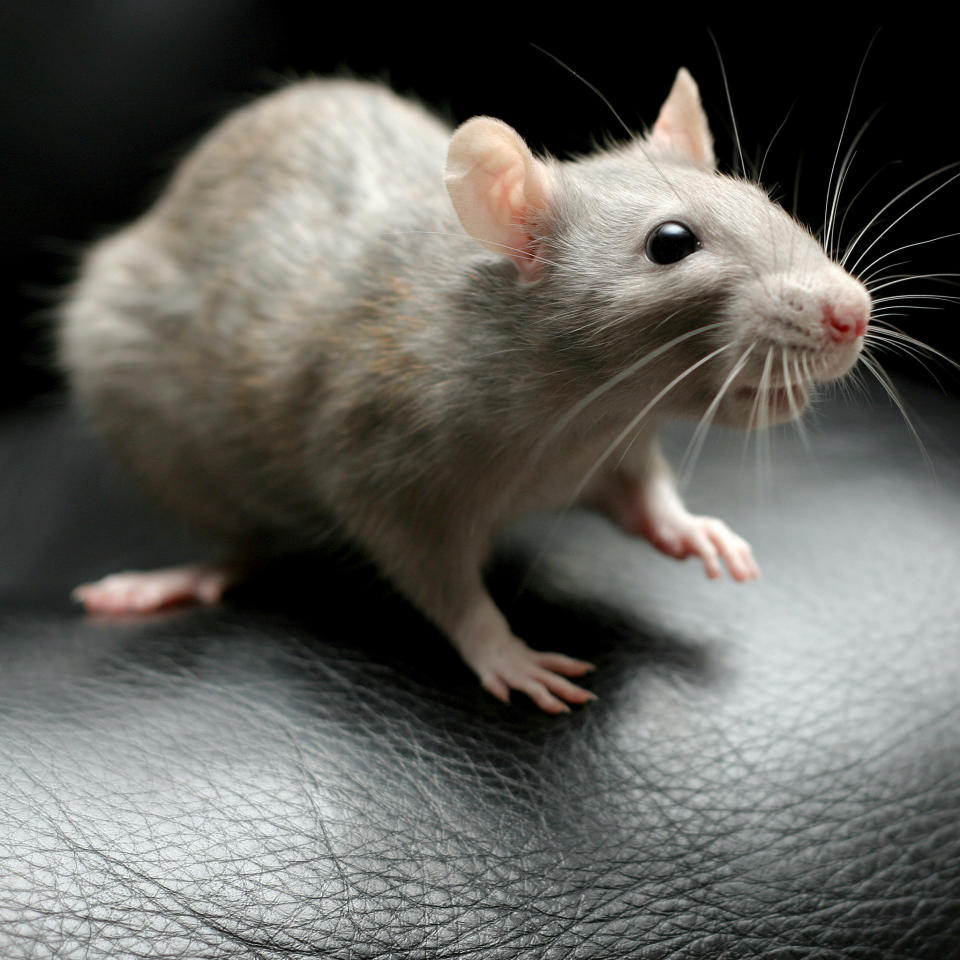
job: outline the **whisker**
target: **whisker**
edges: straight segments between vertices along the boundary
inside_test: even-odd
[[[838,237],[843,235],[848,217],[857,201],[879,175],[890,167],[903,162],[898,160],[892,160],[887,162],[871,174],[857,191],[846,205],[840,221],[840,225],[837,232]],[[876,111],[867,122],[871,122],[879,111]]]
[[[763,170],[767,159],[771,149],[778,136],[785,126],[795,106],[797,101],[794,100],[780,124],[773,135],[762,157],[756,179],[758,183],[762,183]]]
[[[854,387],[858,390],[861,397],[869,399],[869,392],[865,375],[861,366],[857,365],[850,370],[847,375],[841,383],[841,385],[845,390]],[[855,399],[853,390],[849,389],[849,394],[851,399]]]
[[[545,436],[539,441],[532,451],[531,460],[535,462],[555,438],[561,433],[591,404],[646,365],[658,358],[674,347],[697,336],[724,326],[723,322],[714,322],[684,333],[676,337],[640,358],[591,391],[566,412],[560,419],[551,426]]]
[[[885,274],[881,274],[875,277],[871,282],[884,281],[891,279],[905,280],[908,279],[925,279],[951,286],[960,286],[960,282],[954,279],[948,279],[957,276],[957,274],[945,271],[938,271],[925,274],[919,274],[911,272]]]
[[[839,198],[856,156],[855,148],[879,113],[881,108],[877,108],[868,118],[856,133],[849,146],[840,167],[830,217],[830,226],[826,248],[829,250],[834,244],[834,237],[841,236],[849,213],[853,205],[863,192],[881,171],[875,171],[858,191],[847,205],[841,218],[839,227],[834,235],[834,229],[839,208]]]
[[[788,401],[793,417],[793,421],[805,449],[810,453],[811,447],[808,435],[802,423],[802,411],[797,407],[793,392],[793,385],[787,363],[787,349],[782,347],[781,354],[782,368]],[[794,371],[797,376],[796,383],[800,386],[800,379],[796,365]],[[796,357],[793,362],[796,364]]]
[[[804,381],[808,384],[809,395],[812,402],[808,408],[813,412],[816,410],[815,403],[823,394],[823,385],[817,383],[816,379],[810,368],[809,359],[805,352],[799,358],[802,364]],[[854,370],[859,376],[859,371]],[[845,382],[842,386],[846,387]]]
[[[871,314],[871,322],[878,319],[893,317],[904,317],[907,315],[902,311],[928,311],[942,314],[944,308],[939,306],[928,306],[917,304],[904,303],[882,307],[882,309]]]
[[[533,48],[551,59],[581,82],[602,101],[623,128],[629,138],[633,138],[635,134],[614,107],[610,101],[596,86],[586,79],[569,65],[557,56],[535,43],[530,43]]]
[[[924,460],[931,474],[935,474],[934,466],[926,447],[908,414],[904,403],[895,386],[877,360],[865,349],[860,358],[860,362],[867,370],[871,372],[883,388],[892,402],[901,414],[908,429],[913,437]]]
[[[690,375],[709,361],[732,348],[734,344],[728,343],[710,352],[673,379],[654,396],[631,420],[608,446],[575,489],[570,499],[570,503],[575,502],[583,493],[599,469],[612,454],[637,427],[661,399]]]
[[[546,545],[554,539],[558,528],[565,515],[584,493],[600,469],[615,451],[638,427],[651,410],[675,387],[702,366],[733,347],[732,343],[721,346],[694,363],[668,383],[637,413],[600,455],[562,506],[536,553],[529,563],[526,572],[517,587],[517,596],[522,593],[546,551]]]
[[[720,69],[725,92],[732,123],[735,141],[740,163],[740,171],[741,175],[746,175],[746,168],[738,129],[734,113],[730,91],[725,67],[718,43],[712,31],[708,29],[708,33],[715,49]]]
[[[918,339],[907,334],[895,327],[885,324],[875,325],[872,331],[868,328],[867,334],[877,339],[890,340],[909,345],[918,351],[926,353],[948,364],[956,370],[960,372],[960,363],[936,348]]]
[[[765,476],[765,482],[768,487],[772,484],[773,476],[773,459],[772,438],[770,429],[771,423],[770,389],[773,375],[773,367],[775,360],[775,346],[769,349],[770,365],[764,372],[760,387],[760,432],[758,436],[758,452],[762,458],[760,462],[761,476]]]
[[[892,277],[884,278],[882,283],[868,288],[872,294],[885,288],[914,280],[938,280],[946,282],[946,278],[960,277],[960,273],[944,272],[939,273],[893,275]]]
[[[866,282],[865,278],[869,276],[872,269],[882,260],[905,250],[924,245],[960,236],[960,232],[955,232],[903,245],[887,252],[878,257],[865,267],[859,276],[862,282]],[[908,261],[901,261],[904,263]]]
[[[613,329],[623,324],[636,314],[634,309],[629,312],[608,317],[597,315],[592,319],[582,323],[578,330],[582,338],[582,343],[588,343],[604,335],[608,330]],[[649,329],[656,329],[662,321]],[[676,311],[668,317],[676,317]]]
[[[828,256],[834,259],[833,240],[840,194],[849,170],[856,155],[856,151],[848,152],[837,176],[837,181],[828,221],[825,229],[824,248]]]
[[[960,165],[959,161],[941,167],[922,177],[900,192],[883,206],[859,233],[848,247],[840,261],[840,265],[846,267],[846,263],[860,241],[883,213],[904,196],[928,180]],[[849,272],[855,274],[858,266],[866,255],[886,233],[910,213],[960,176],[960,174],[954,174],[925,195],[889,224],[883,230],[862,252],[853,266],[849,268]]]
[[[637,137],[615,109],[609,99],[593,84],[587,80],[569,65],[555,55],[535,43],[531,43],[532,47],[551,59],[581,82],[603,102],[626,132],[628,137],[643,153],[661,178],[682,203],[684,198],[651,156],[644,143],[642,138]]]
[[[745,459],[751,437],[755,438],[756,462],[756,481],[759,489],[763,489],[763,473],[762,469],[763,455],[763,442],[766,437],[766,411],[763,407],[763,399],[766,395],[770,376],[774,346],[770,345],[767,350],[762,369],[760,379],[748,419],[741,458],[741,466]]]
[[[828,179],[824,213],[825,231],[825,247],[829,252],[832,235],[833,220],[840,192],[840,177],[831,201],[831,189],[838,159],[848,124],[856,94],[865,64],[879,33],[877,29],[870,41],[860,63],[848,103]],[[861,130],[857,137],[848,149],[847,158],[858,140],[866,128],[869,122]],[[848,161],[845,156],[844,165]]]
[[[954,297],[942,295],[926,294],[900,294],[876,299],[875,303],[898,309],[923,309],[922,305],[911,306],[910,300],[929,300],[948,304],[960,302],[960,297]],[[943,307],[927,307],[931,309],[942,313]]]
[[[908,357],[921,365],[934,382],[943,389],[939,379],[929,367],[923,354],[917,349],[908,344],[900,343],[895,339],[881,336],[875,333],[865,338],[864,342],[875,347],[879,350],[886,350],[892,353]]]
[[[732,383],[740,373],[746,364],[750,354],[757,345],[757,340],[748,346],[723,382],[716,395],[702,416],[693,434],[677,471],[679,480],[678,484],[681,489],[686,485],[688,476],[692,473],[699,456],[708,431],[715,417],[718,408],[724,396]]]
[[[868,288],[871,283],[884,279],[884,271],[892,269],[896,267],[909,264],[910,260],[903,260],[899,261],[895,261],[878,268],[872,272],[863,271],[857,278]],[[887,274],[887,277],[895,275]]]
[[[794,179],[793,200],[791,214],[794,220],[798,219],[799,190],[803,157],[802,153],[798,156],[797,168]]]

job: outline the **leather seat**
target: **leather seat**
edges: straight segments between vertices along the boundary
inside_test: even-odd
[[[733,958],[946,958],[960,956],[960,550],[960,469],[956,402],[911,387],[935,471],[932,475],[896,412],[886,405],[823,403],[807,450],[794,432],[778,432],[760,462],[737,434],[718,434],[707,444],[687,494],[692,507],[721,515],[752,542],[766,577],[753,586],[708,581],[695,563],[676,564],[586,512],[532,518],[507,533],[490,571],[491,586],[518,633],[532,643],[594,660],[597,701],[563,718],[546,717],[520,698],[509,709],[485,695],[445,642],[352,553],[298,558],[264,572],[218,607],[125,622],[88,622],[68,601],[71,586],[114,569],[181,561],[208,552],[131,493],[72,415],[56,404],[5,415],[0,424],[0,954],[5,958],[128,957]],[[676,455],[690,431],[670,437]]]

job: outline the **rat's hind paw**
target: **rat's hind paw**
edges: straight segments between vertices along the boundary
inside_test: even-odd
[[[594,694],[569,681],[568,677],[580,677],[594,669],[593,665],[559,653],[534,651],[512,633],[506,621],[487,594],[482,593],[456,630],[451,631],[450,637],[466,663],[479,678],[484,689],[505,703],[509,703],[511,689],[523,692],[543,710],[554,715],[570,711],[569,704],[580,705],[597,698]]]
[[[195,603],[213,605],[220,601],[223,594],[237,579],[236,569],[225,565],[190,565],[160,569],[148,572],[125,572],[110,575],[98,581],[77,587],[72,593],[73,599],[82,604],[89,614],[113,615],[153,613],[172,606]]]

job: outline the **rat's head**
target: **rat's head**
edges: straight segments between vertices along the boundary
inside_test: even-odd
[[[467,232],[485,247],[514,261],[517,283],[551,307],[548,331],[567,356],[576,355],[600,377],[616,379],[618,393],[631,382],[622,372],[634,368],[638,379],[667,387],[657,409],[677,415],[700,415],[706,411],[720,423],[740,427],[794,419],[805,407],[811,385],[841,378],[857,361],[870,315],[871,301],[865,287],[829,258],[815,237],[751,182],[717,173],[711,137],[694,80],[681,69],[649,135],[626,145],[571,162],[539,161],[513,129],[494,118],[476,117],[456,130],[449,150],[446,180],[453,204]]]

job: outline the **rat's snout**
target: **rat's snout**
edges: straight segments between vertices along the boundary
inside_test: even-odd
[[[863,336],[867,328],[870,312],[869,304],[859,303],[843,303],[829,302],[823,307],[822,320],[826,333],[833,342],[839,344],[853,342]]]

